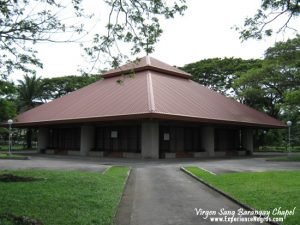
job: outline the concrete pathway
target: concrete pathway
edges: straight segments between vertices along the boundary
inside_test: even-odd
[[[221,224],[228,224],[220,222],[212,222],[208,219],[204,219],[203,216],[197,216],[195,209],[212,210],[218,212],[223,208],[226,210],[237,211],[240,207],[226,198],[185,174],[177,168],[173,167],[148,167],[144,168],[134,168],[131,174],[122,200],[119,209],[116,219],[115,224],[120,225],[165,225],[169,224],[176,225]],[[247,225],[260,223],[248,223],[242,222],[240,223],[232,223]]]

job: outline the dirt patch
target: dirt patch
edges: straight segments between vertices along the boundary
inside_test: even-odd
[[[44,224],[40,221],[36,219],[31,218],[24,216],[17,216],[13,214],[7,213],[5,214],[0,214],[0,224],[18,225],[42,225]]]
[[[0,182],[30,182],[34,181],[45,180],[42,178],[31,177],[23,176],[19,176],[11,174],[0,174]]]

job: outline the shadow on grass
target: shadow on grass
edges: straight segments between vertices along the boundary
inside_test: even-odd
[[[29,182],[36,181],[45,180],[44,178],[40,178],[25,176],[19,176],[11,174],[5,173],[7,174],[0,174],[0,182]]]
[[[31,218],[24,216],[17,216],[13,214],[9,213],[4,213],[6,214],[0,214],[0,225],[43,225],[43,223],[41,221]]]

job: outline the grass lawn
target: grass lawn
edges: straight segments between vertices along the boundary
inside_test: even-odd
[[[230,195],[241,202],[246,204],[249,206],[258,210],[272,210],[279,207],[285,210],[291,210],[296,206],[296,212],[294,216],[287,217],[283,224],[288,225],[298,225],[300,220],[300,171],[287,171],[265,172],[256,172],[230,173],[217,175],[213,175],[196,167],[186,167],[184,168],[201,179]]]
[[[287,146],[260,146],[259,149],[255,150],[258,152],[286,152],[287,154],[288,150]],[[300,152],[300,146],[291,146],[291,152]]]
[[[0,153],[0,159],[28,159],[28,157],[20,155],[11,154],[11,155],[4,153]]]
[[[6,213],[12,213],[19,216],[25,216],[39,220],[45,225],[108,225],[112,223],[124,186],[128,174],[129,168],[125,167],[112,167],[103,174],[99,172],[66,171],[48,170],[27,170],[5,171],[0,171],[0,174],[9,173],[20,176],[28,176],[45,179],[31,182],[0,182],[0,215]],[[0,225],[8,224],[2,218]]]
[[[287,157],[289,156],[285,156],[283,157],[278,157],[267,159],[267,161],[289,161],[294,162],[292,161],[296,162],[300,162],[300,156],[293,156]]]
[[[19,145],[15,144],[17,145],[12,145],[12,149],[10,150],[15,151],[24,151],[28,149],[24,149],[24,146],[23,145]],[[9,147],[8,145],[0,145],[0,151],[8,151]],[[35,150],[34,149],[36,148],[34,147],[31,149],[28,150]]]

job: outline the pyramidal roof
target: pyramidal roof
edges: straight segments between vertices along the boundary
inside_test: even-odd
[[[189,79],[191,76],[183,71],[159,61],[151,57],[147,56],[139,60],[109,71],[103,74],[103,79],[85,87],[18,115],[15,120],[17,126],[39,126],[51,124],[82,123],[132,119],[146,119],[150,118],[154,119],[175,120],[198,122],[204,123],[227,124],[246,126],[281,128],[286,127],[283,123],[265,114],[248,107],[209,89]],[[123,83],[119,84],[120,76],[129,73],[133,73],[133,76],[125,79]]]
[[[149,56],[144,56],[146,57],[141,58],[129,63],[119,67],[115,69],[110,70],[103,74],[102,77],[105,78],[122,75],[127,74],[134,72],[136,73],[145,70],[150,70],[168,74],[180,77],[187,78],[191,78],[191,75],[188,73],[175,67],[169,65],[154,58]]]

